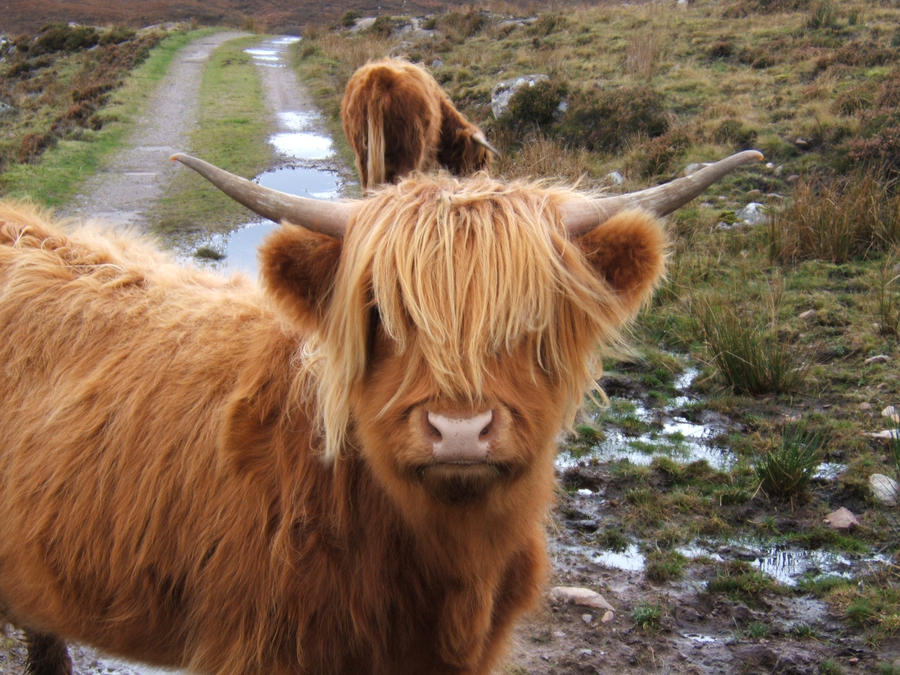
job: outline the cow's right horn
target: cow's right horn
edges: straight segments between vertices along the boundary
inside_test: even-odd
[[[261,216],[279,223],[285,221],[341,239],[345,233],[352,209],[351,204],[344,202],[333,202],[292,195],[262,186],[228,172],[204,161],[186,154],[176,153],[169,159],[178,161],[194,170],[227,195]]]
[[[563,219],[569,236],[579,236],[585,234],[618,212],[630,208],[642,208],[658,216],[663,216],[673,212],[700,194],[708,187],[736,168],[748,162],[763,160],[763,155],[755,150],[746,150],[710,164],[691,174],[654,187],[626,194],[569,202],[564,207]]]

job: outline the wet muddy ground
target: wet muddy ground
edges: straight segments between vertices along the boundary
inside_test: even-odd
[[[599,592],[615,612],[545,600],[537,614],[519,628],[509,672],[554,674],[631,672],[740,673],[896,672],[881,668],[900,667],[900,641],[895,637],[874,645],[848,627],[825,602],[797,590],[798,583],[837,577],[858,579],[893,565],[889,556],[878,551],[842,553],[785,545],[775,536],[770,539],[701,536],[686,545],[643,539],[610,539],[609,532],[633,530],[624,524],[630,497],[619,478],[623,465],[648,466],[658,456],[686,465],[700,461],[716,469],[727,470],[737,459],[717,446],[715,438],[729,427],[730,421],[720,415],[697,413],[703,402],[687,393],[696,371],[688,368],[677,381],[676,397],[664,405],[647,401],[636,382],[625,397],[611,397],[611,408],[619,416],[587,452],[577,444],[563,445],[557,463],[560,487],[549,531],[553,586],[584,587]],[[709,585],[734,563],[761,574],[767,589],[742,597],[715,590]],[[657,581],[648,559],[660,551],[677,551],[684,559],[683,577]],[[774,518],[781,531],[814,526],[818,517],[800,507],[780,510]],[[736,507],[722,506],[723,516],[748,522],[774,517],[765,502],[751,503]],[[625,433],[619,426],[632,415],[655,421],[653,433]],[[813,482],[826,491],[843,466],[831,463],[821,465]],[[651,469],[646,479],[651,492],[667,490],[665,472]],[[612,390],[623,390],[621,377],[606,380]]]

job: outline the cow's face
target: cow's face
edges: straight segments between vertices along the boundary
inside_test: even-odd
[[[662,274],[664,240],[658,223],[642,213],[622,214],[577,241],[569,241],[554,219],[557,200],[569,195],[518,185],[499,185],[485,178],[462,182],[447,178],[421,179],[386,188],[362,204],[343,243],[293,226],[283,228],[262,249],[263,273],[269,289],[300,322],[313,330],[311,360],[316,369],[317,401],[331,455],[358,448],[378,479],[405,508],[461,508],[486,504],[497,512],[527,501],[532,491],[549,489],[556,435],[569,420],[597,371],[596,348],[615,339],[623,322],[635,313]]]

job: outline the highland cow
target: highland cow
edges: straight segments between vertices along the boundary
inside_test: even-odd
[[[368,190],[384,183],[393,183],[414,171],[427,171],[440,166],[456,175],[467,175],[489,166],[492,154],[500,154],[487,140],[483,132],[460,113],[433,77],[423,68],[399,59],[384,59],[366,64],[357,70],[348,81],[342,102],[341,115],[345,134],[355,155],[363,189]]]
[[[241,202],[284,223],[260,248],[262,285],[179,266],[146,242],[121,233],[63,229],[33,207],[0,204],[0,611],[28,633],[32,669],[54,675],[69,672],[64,640],[83,641],[124,657],[204,673],[486,673],[500,660],[514,620],[536,602],[547,567],[542,524],[553,493],[555,436],[568,423],[599,370],[596,346],[616,340],[621,327],[646,300],[663,272],[665,236],[658,220],[733,167],[759,153],[744,153],[674,183],[629,195],[594,200],[569,190],[488,179],[414,176],[358,202],[326,203],[278,194],[187,156],[177,156]]]

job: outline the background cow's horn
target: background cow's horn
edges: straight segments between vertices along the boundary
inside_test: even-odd
[[[739,166],[748,162],[763,160],[763,155],[755,150],[747,150],[708,165],[689,175],[658,186],[626,194],[568,203],[564,206],[563,221],[570,236],[583,235],[606,220],[617,212],[630,208],[642,208],[660,216],[666,215],[676,210],[701,193],[708,187]]]
[[[494,147],[487,139],[483,132],[480,132],[473,134],[472,139],[477,143],[481,145],[494,154],[498,158],[502,156],[499,150]]]
[[[351,211],[350,204],[302,197],[267,188],[235,175],[197,158],[181,153],[172,154],[171,160],[180,162],[197,172],[230,197],[259,215],[279,223],[285,221],[338,238],[342,238],[346,230]]]

